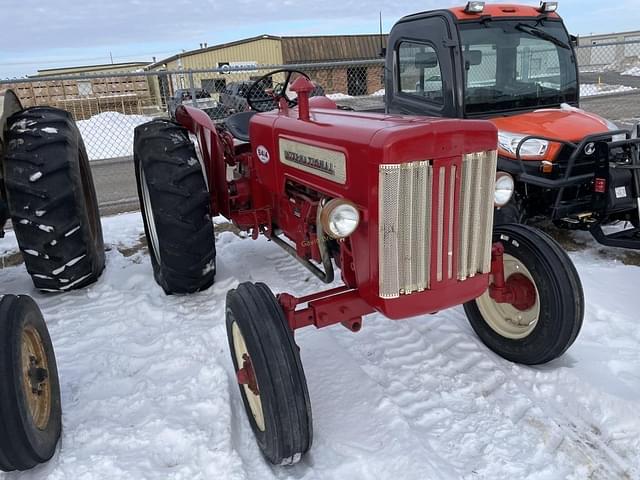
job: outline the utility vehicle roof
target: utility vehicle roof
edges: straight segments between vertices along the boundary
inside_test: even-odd
[[[549,18],[558,19],[561,17],[556,13],[543,13],[539,11],[538,7],[529,5],[507,4],[490,4],[486,3],[483,12],[478,14],[465,12],[465,5],[449,9],[455,15],[458,20],[469,20],[478,19],[483,17],[500,18],[506,18],[510,17],[521,18],[536,18],[542,15]]]

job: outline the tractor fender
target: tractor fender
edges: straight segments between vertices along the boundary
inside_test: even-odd
[[[9,117],[23,109],[22,105],[17,95],[12,90],[8,89],[6,90],[0,90],[0,154],[2,151],[2,146],[5,142],[4,138],[6,129],[7,127],[6,122]]]

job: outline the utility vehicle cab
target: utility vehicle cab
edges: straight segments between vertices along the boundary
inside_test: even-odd
[[[401,19],[391,30],[386,57],[386,108],[388,112],[459,118],[479,118],[491,120],[499,131],[499,170],[513,175],[516,193],[510,203],[497,212],[496,220],[502,222],[520,222],[543,216],[563,226],[590,229],[601,243],[640,249],[640,230],[633,229],[613,237],[605,237],[599,225],[618,220],[628,220],[638,225],[640,187],[637,132],[622,131],[612,122],[579,109],[580,92],[574,42],[557,12],[558,2],[542,2],[540,7],[499,4],[490,5],[474,1],[465,6],[414,14]]]

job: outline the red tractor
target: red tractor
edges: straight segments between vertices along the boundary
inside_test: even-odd
[[[496,189],[497,128],[485,120],[441,119],[344,111],[324,96],[308,98],[315,86],[303,72],[281,70],[270,73],[253,84],[247,98],[253,110],[232,115],[223,125],[215,125],[205,113],[192,107],[179,107],[175,122],[158,120],[136,127],[134,148],[136,176],[155,279],[167,294],[201,291],[213,283],[215,271],[215,241],[211,215],[222,215],[256,239],[261,233],[299,261],[331,288],[301,298],[285,292],[274,295],[264,283],[243,283],[227,294],[226,319],[229,345],[244,406],[262,452],[273,464],[294,464],[311,448],[312,420],[308,389],[293,332],[306,326],[325,327],[339,323],[355,333],[362,327],[363,317],[377,312],[396,321],[462,305],[474,330],[488,347],[508,360],[526,364],[542,364],[560,356],[575,341],[582,323],[584,306],[581,282],[569,258],[549,236],[522,224],[493,227],[494,203],[508,203],[511,190]],[[262,98],[266,81],[283,77],[270,98]],[[341,282],[334,284],[336,269]]]

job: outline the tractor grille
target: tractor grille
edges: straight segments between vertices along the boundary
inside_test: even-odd
[[[493,151],[466,155],[458,162],[441,164],[424,161],[399,164],[384,164],[379,167],[379,295],[383,298],[393,298],[430,289],[434,284],[454,279],[462,280],[489,271],[493,213],[494,186],[497,161],[497,153]]]

